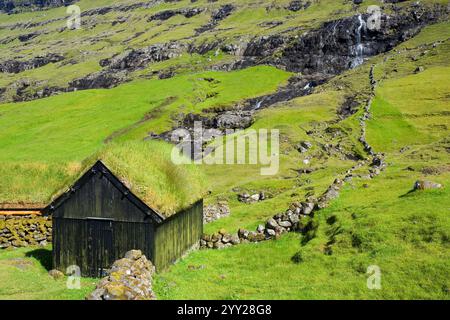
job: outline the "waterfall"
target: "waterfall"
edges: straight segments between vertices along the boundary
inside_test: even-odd
[[[254,110],[258,110],[261,106],[263,101],[264,100],[257,102],[256,107],[255,105]]]
[[[364,62],[364,46],[362,42],[362,33],[366,28],[366,23],[363,18],[362,15],[359,15],[358,18],[359,23],[358,27],[356,31],[356,44],[355,57],[352,62],[351,66],[354,68],[360,65]]]

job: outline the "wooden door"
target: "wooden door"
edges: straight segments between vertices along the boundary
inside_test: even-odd
[[[88,233],[88,249],[87,253],[88,257],[88,267],[90,276],[97,277],[102,277],[106,275],[106,271],[111,267],[114,258],[113,235],[113,220],[99,219],[91,218],[93,219],[87,219]]]

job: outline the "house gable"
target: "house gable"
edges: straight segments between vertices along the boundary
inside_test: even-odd
[[[65,193],[58,198],[46,208],[45,213],[51,213],[56,218],[80,219],[93,218],[111,219],[112,220],[128,222],[152,222],[158,224],[164,220],[164,217],[148,206],[136,196],[100,161],[99,161],[89,170]]]

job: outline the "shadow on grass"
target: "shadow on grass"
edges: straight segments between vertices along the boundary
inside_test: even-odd
[[[48,271],[52,269],[52,250],[48,249],[46,249],[40,248],[42,249],[37,249],[26,253],[26,256],[29,257],[34,258],[39,261],[42,266]]]
[[[418,193],[416,191],[418,190],[412,189],[410,190],[406,193],[398,197],[400,198],[404,198],[413,196]]]

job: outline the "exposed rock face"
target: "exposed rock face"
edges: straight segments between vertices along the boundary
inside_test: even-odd
[[[355,97],[346,97],[345,101],[339,109],[338,114],[341,119],[344,119],[356,113],[360,105],[361,104],[356,101]]]
[[[211,30],[215,28],[219,23],[221,21],[228,17],[235,10],[234,6],[230,4],[226,4],[220,8],[216,11],[212,13],[211,20],[209,23],[197,29],[197,34],[200,34]]]
[[[108,276],[100,280],[93,292],[86,297],[87,300],[155,300],[156,297],[152,289],[152,279],[155,269],[151,262],[144,256],[140,250],[131,250],[125,254],[125,258],[115,261],[110,270]]]
[[[39,10],[56,7],[67,6],[79,0],[0,0],[0,11],[8,13],[13,13],[22,11]]]
[[[102,88],[111,88],[116,86],[127,81],[128,81],[126,72],[118,72],[114,73],[106,71],[102,71],[97,73],[91,74],[85,77],[71,81],[69,84],[69,91],[89,89]]]
[[[266,198],[266,197],[265,193],[261,191],[261,192],[250,194],[246,192],[238,195],[238,201],[245,203],[255,203],[260,201],[264,201]]]
[[[0,216],[0,249],[12,247],[23,247],[39,245],[44,246],[52,242],[52,225],[51,218],[46,217],[22,216]]]
[[[53,86],[47,86],[43,83],[39,81],[32,81],[25,78],[14,83],[10,85],[10,90],[16,93],[13,97],[14,102],[26,101],[38,99],[46,97],[63,92],[67,91],[67,89]],[[38,87],[42,87],[42,89],[35,91],[32,89]]]
[[[252,110],[254,111],[272,106],[273,105],[280,102],[285,102],[303,96],[311,94],[313,92],[314,88],[324,83],[328,80],[330,76],[319,73],[303,76],[295,76],[290,79],[288,85],[284,87],[280,88],[275,93],[247,100],[244,104],[245,104],[244,110]]]
[[[200,14],[206,10],[202,8],[189,8],[187,9],[171,10],[167,10],[159,12],[148,19],[148,21],[159,20],[164,21],[169,19],[176,15],[182,15],[187,18],[190,18]]]
[[[144,67],[150,63],[164,61],[179,56],[185,48],[184,45],[174,42],[170,42],[172,43],[157,44],[145,48],[132,50],[123,54],[121,54],[110,59],[101,60],[99,64],[103,67],[108,67],[113,70],[124,70],[133,71]]]
[[[38,68],[46,65],[50,63],[55,63],[63,60],[64,58],[63,56],[56,54],[48,54],[44,56],[38,56],[32,59],[27,61],[9,60],[0,62],[0,72],[7,73],[18,73],[27,70]]]
[[[100,60],[100,66],[104,67],[105,69],[99,72],[88,75],[82,78],[76,79],[69,83],[69,90],[79,90],[99,88],[111,88],[129,80],[128,79],[128,73],[140,69],[145,68],[149,63],[164,61],[179,56],[185,48],[182,44],[171,42],[172,43],[158,44],[139,49],[135,49],[113,57],[109,59]]]
[[[225,129],[242,129],[250,127],[253,122],[252,116],[249,112],[239,111],[228,111],[218,116],[213,119],[212,128]]]
[[[271,64],[289,71],[302,72],[301,76],[293,77],[287,86],[272,94],[247,101],[244,106],[245,111],[267,107],[279,102],[286,101],[305,95],[311,94],[317,86],[338,74],[363,62],[365,58],[387,51],[416,34],[425,25],[436,21],[448,13],[443,6],[425,7],[413,4],[409,9],[396,9],[388,16],[382,16],[381,30],[370,30],[367,23],[369,15],[354,16],[326,23],[318,29],[298,36],[279,34],[255,38],[250,42],[246,39],[237,39],[235,44],[222,45],[220,39],[208,40],[201,44],[193,42],[184,44],[173,42],[154,45],[144,48],[132,49],[122,54],[99,61],[104,70],[70,81],[67,88],[47,87],[43,84],[36,84],[41,88],[41,92],[35,94],[34,83],[17,89],[15,101],[22,101],[45,97],[60,92],[97,88],[110,88],[130,80],[134,71],[141,69],[154,62],[162,61],[176,57],[186,52],[202,54],[217,49],[236,55],[238,61],[214,67],[218,70],[232,70],[260,64]],[[27,62],[8,61],[0,62],[0,72],[18,72],[42,66],[48,63],[60,61],[61,57],[51,54],[45,57],[40,57]],[[147,8],[157,5],[161,1],[151,1],[129,4],[105,6],[81,12],[83,17],[92,17],[114,11],[126,12],[133,9]],[[236,8],[228,3],[211,13],[211,22],[200,28],[196,33],[200,33],[213,29],[224,19],[231,15]],[[206,11],[206,8],[184,8],[160,11],[149,19],[164,20],[176,15],[183,15],[188,18]],[[41,26],[61,19],[61,18],[33,23],[22,23],[9,27],[13,29]],[[221,120],[235,127],[246,127],[240,119],[237,124],[235,115],[224,115]],[[294,11],[306,8],[309,1],[291,1],[287,8]],[[20,41],[27,41],[40,35],[39,31],[18,36]],[[157,75],[162,79],[174,76],[174,70],[163,70]],[[343,110],[344,117],[353,112],[353,106],[349,105],[349,109]],[[0,39],[0,43],[13,41],[17,36]]]
[[[376,28],[369,29],[367,23],[369,16],[368,14],[338,20],[325,23],[320,29],[310,32],[298,38],[279,35],[260,37],[249,43],[244,53],[244,59],[234,67],[240,68],[261,63],[263,60],[291,71],[312,74],[319,72],[331,75],[336,75],[361,63],[364,58],[376,55],[390,50],[400,43],[409,39],[418,33],[423,26],[436,21],[445,14],[445,8],[437,6],[430,10],[425,10],[419,5],[414,5],[408,11],[391,15],[383,15],[381,19],[381,27],[378,31]]]
[[[288,10],[296,12],[302,10],[306,9],[312,4],[310,3],[312,2],[308,1],[295,0],[291,2],[287,8]]]
[[[244,129],[250,127],[254,121],[252,112],[248,111],[234,110],[232,111],[217,112],[211,116],[206,116],[190,113],[186,115],[182,116],[182,118],[174,128],[174,129],[157,136],[151,136],[148,138],[159,138],[171,142],[179,142],[181,138],[185,138],[179,134],[189,131],[191,137],[194,137],[195,123],[201,121],[203,132],[200,133],[206,138],[214,138],[223,135],[227,129],[231,129],[235,130]]]

